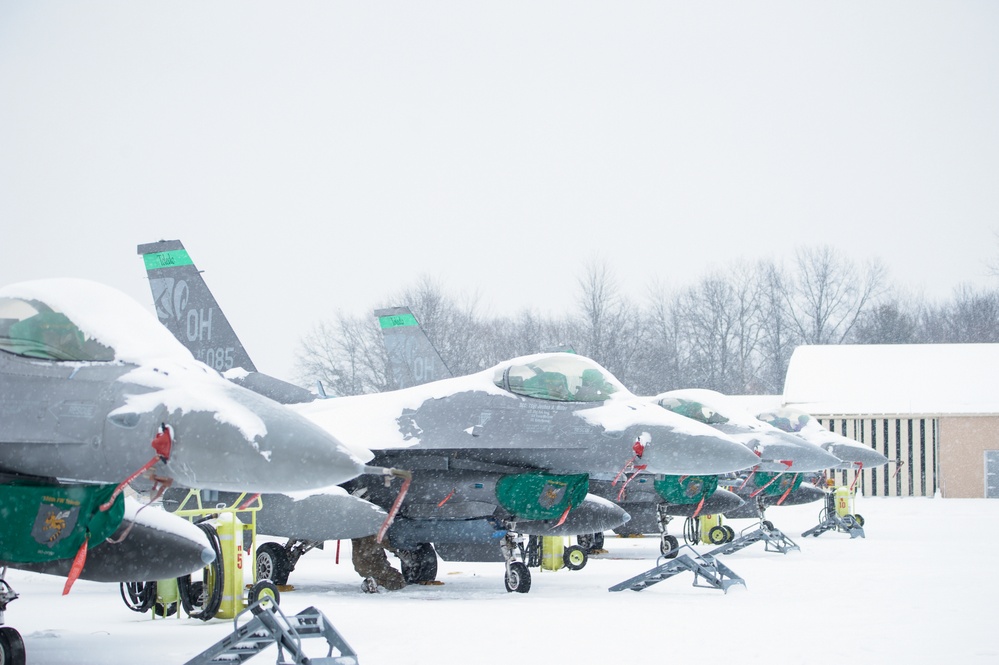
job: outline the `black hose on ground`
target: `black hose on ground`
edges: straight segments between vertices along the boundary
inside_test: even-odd
[[[216,529],[206,521],[196,524],[206,535],[215,555],[215,559],[203,569],[203,580],[199,582],[192,582],[190,575],[178,578],[178,589],[183,607],[188,616],[206,621],[213,619],[220,609],[224,586],[224,568],[220,541]]]

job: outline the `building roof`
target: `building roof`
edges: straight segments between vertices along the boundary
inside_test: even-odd
[[[783,399],[785,405],[801,409],[813,415],[892,415],[999,414],[999,344],[922,344],[918,345],[826,345],[800,346],[793,352],[785,380]]]

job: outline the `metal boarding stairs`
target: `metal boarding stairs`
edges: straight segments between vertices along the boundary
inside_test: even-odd
[[[277,644],[277,665],[358,665],[357,654],[329,621],[323,613],[314,607],[310,607],[288,618],[269,597],[265,597],[239,614],[233,621],[235,628],[232,633],[190,660],[184,665],[230,665],[242,663],[260,653],[272,644]],[[328,649],[325,657],[307,657],[302,647],[303,638],[325,638]],[[239,621],[248,612],[255,614],[251,620],[240,626]],[[333,657],[334,648],[340,653]],[[286,650],[290,659],[284,660]]]
[[[778,529],[761,526],[749,533],[741,532],[739,537],[719,547],[708,552],[707,555],[712,556],[728,554],[738,551],[760,541],[764,541],[765,551],[785,554],[794,550],[800,551],[800,547]]]
[[[719,589],[727,593],[728,588],[734,584],[746,585],[743,579],[709,553],[702,555],[684,544],[681,549],[689,549],[691,554],[682,553],[672,559],[658,558],[656,567],[611,587],[609,591],[621,591],[626,589],[640,591],[686,571],[691,571],[695,575],[693,586]],[[658,563],[665,560],[667,563]],[[704,583],[699,584],[702,579]]]

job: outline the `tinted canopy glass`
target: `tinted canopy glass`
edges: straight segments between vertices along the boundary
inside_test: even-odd
[[[758,415],[759,419],[783,431],[791,433],[801,432],[809,423],[811,416],[806,413],[794,409],[782,408],[771,412],[763,413]]]
[[[660,405],[668,410],[678,414],[698,421],[709,425],[727,423],[728,419],[701,402],[673,397],[670,397],[659,400]]]
[[[496,385],[519,395],[557,401],[576,402],[602,402],[619,390],[619,385],[614,378],[592,361],[584,357],[567,354],[557,354],[533,360],[525,364],[516,364],[499,368],[493,378]]]
[[[86,336],[66,315],[37,300],[3,297],[0,300],[0,350],[27,357],[61,361],[110,361],[114,359],[114,350]]]

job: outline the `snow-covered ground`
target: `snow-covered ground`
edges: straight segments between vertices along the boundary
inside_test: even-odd
[[[580,571],[533,571],[533,589],[526,595],[505,592],[500,564],[440,563],[440,586],[413,586],[394,593],[364,594],[349,562],[349,543],[343,543],[340,565],[335,564],[335,546],[307,554],[291,577],[295,590],[282,594],[282,609],[292,614],[313,604],[325,613],[358,652],[360,665],[543,663],[599,663],[727,662],[779,664],[834,662],[873,663],[999,663],[999,636],[994,632],[999,583],[999,500],[857,498],[856,510],[866,518],[866,540],[832,532],[804,539],[800,532],[816,524],[819,504],[771,509],[767,517],[800,545],[802,551],[785,554],[766,552],[761,542],[721,560],[748,583],[727,593],[693,586],[689,572],[639,592],[609,592],[607,588],[655,565],[658,540],[606,537],[607,554],[596,556]],[[57,663],[183,663],[231,631],[232,621],[173,618],[154,620],[126,609],[116,586],[78,581],[69,596],[61,597],[62,579],[11,570],[7,578],[22,596],[8,607],[6,621],[24,634],[30,664]],[[312,656],[325,656],[323,640],[308,640],[305,651]],[[275,662],[273,646],[249,662]],[[727,522],[738,530],[751,524],[746,520]],[[679,535],[682,521],[676,520],[671,531]]]

